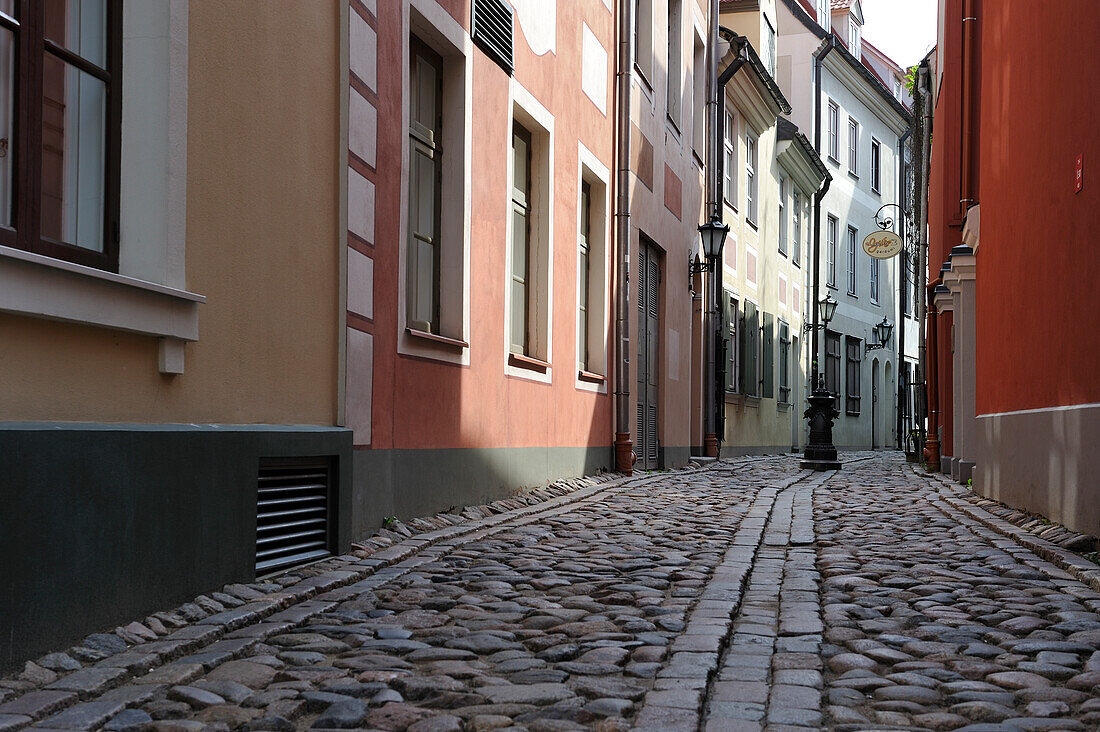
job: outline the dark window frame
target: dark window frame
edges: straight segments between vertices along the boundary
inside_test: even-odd
[[[872,137],[870,156],[870,187],[873,193],[880,193],[881,177],[881,144],[876,138]]]
[[[839,224],[838,218],[831,214],[827,215],[826,230],[826,253],[827,257],[826,266],[826,283],[828,287],[836,289],[836,272],[837,240]]]
[[[791,342],[789,326],[785,320],[780,319],[779,323],[778,388],[778,403],[785,405],[791,404],[790,370],[791,366]]]
[[[97,65],[46,36],[46,5],[28,0],[16,0],[16,18],[0,13],[0,31],[11,32],[14,44],[12,139],[8,149],[12,159],[11,205],[12,223],[0,223],[0,244],[85,266],[117,273],[119,260],[119,212],[121,144],[122,46],[122,0],[106,0],[105,53],[106,69]],[[104,156],[102,252],[44,236],[42,232],[43,138],[45,92],[43,74],[47,55],[103,83],[106,95]]]
[[[847,285],[847,295],[858,296],[856,276],[857,264],[856,243],[858,239],[858,231],[854,226],[848,225],[846,233],[846,263]]]

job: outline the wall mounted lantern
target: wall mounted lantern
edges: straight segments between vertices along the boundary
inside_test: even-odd
[[[889,341],[893,328],[893,324],[889,322],[885,316],[883,320],[875,326],[873,330],[875,335],[878,339],[878,343],[872,343],[867,345],[865,350],[870,351],[880,349],[886,347]]]

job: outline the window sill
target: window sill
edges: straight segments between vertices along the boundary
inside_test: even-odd
[[[871,187],[871,192],[877,196],[881,196],[881,193],[880,188],[875,187]]]
[[[546,373],[551,365],[550,363],[521,354],[517,353],[509,353],[508,360],[509,365],[520,368],[536,371],[542,373]]]
[[[461,349],[468,348],[469,344],[464,341],[447,337],[416,329],[410,327],[406,327],[406,333],[413,337],[429,341],[436,344],[455,349]]]
[[[859,299],[858,295],[853,292],[849,291],[845,293],[847,297],[857,300]]]
[[[600,384],[606,383],[607,380],[605,376],[592,372],[587,371],[582,369],[578,371],[578,380]]]
[[[827,156],[827,160],[838,167],[840,166],[840,162],[837,158],[830,154]]]
[[[703,157],[693,146],[692,150],[692,154],[695,161],[697,165],[701,168],[705,168],[705,163]]]
[[[782,412],[789,412],[792,406],[789,402],[779,401],[781,402],[777,402],[777,411]]]
[[[746,222],[754,231],[758,231],[758,227],[757,223],[750,219],[749,220],[746,216]]]
[[[0,246],[0,311],[30,316],[98,326],[118,330],[185,341],[198,341],[198,305],[207,302],[202,295],[5,246]]]
[[[849,170],[847,173],[849,177],[857,181],[859,180],[859,176],[856,172]]]
[[[634,71],[637,77],[640,81],[643,88],[647,93],[648,96],[652,97],[653,91],[653,87],[645,71],[643,71],[639,64],[635,61],[634,66]]]
[[[679,124],[673,116],[666,111],[666,124],[672,129],[678,141],[682,137],[682,133]]]

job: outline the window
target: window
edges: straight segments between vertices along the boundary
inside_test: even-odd
[[[826,256],[826,282],[829,287],[836,287],[836,266],[837,244],[838,221],[836,217],[829,215],[827,219]]]
[[[653,60],[653,13],[652,0],[635,0],[635,65],[646,85],[652,88],[651,84]]]
[[[859,124],[853,119],[849,118],[848,133],[848,167],[849,173],[858,176],[858,150]]]
[[[440,262],[441,256],[440,233],[442,152],[440,143],[442,136],[442,61],[439,55],[414,38],[410,48],[410,115],[409,233],[407,259],[407,288],[408,326],[416,330],[440,335]]]
[[[879,260],[871,256],[870,261],[870,298],[873,303],[877,304],[879,301]]]
[[[872,138],[870,154],[870,164],[871,190],[877,193],[880,191],[881,173],[881,153],[880,144],[877,139]]]
[[[581,183],[579,254],[578,268],[579,272],[578,297],[579,321],[578,344],[580,367],[581,371],[590,371],[589,341],[590,335],[591,252],[590,240],[591,210],[591,186],[586,182]]]
[[[792,214],[793,218],[791,230],[791,258],[792,262],[795,266],[799,266],[800,262],[802,227],[802,196],[798,190],[792,190]]]
[[[725,375],[725,391],[735,393],[738,389],[738,349],[739,345],[738,334],[739,314],[737,297],[726,291],[723,298],[723,321],[725,326],[723,339]]]
[[[791,343],[788,324],[781,320],[779,324],[779,355],[778,372],[779,378],[778,401],[782,404],[791,404],[790,392],[790,363]]]
[[[857,60],[861,60],[861,28],[854,18],[849,18],[848,39],[848,47],[850,52]]]
[[[834,397],[834,404],[839,407],[839,376],[841,356],[840,334],[832,332],[826,332],[825,341],[825,387]]]
[[[746,134],[746,220],[751,224],[755,225],[757,221],[757,182],[756,178],[757,158],[757,140],[750,134]]]
[[[786,256],[787,250],[788,226],[786,212],[787,186],[787,178],[781,175],[779,179],[779,189],[778,212],[779,220],[778,243],[778,250],[780,255]]]
[[[692,106],[693,123],[692,146],[700,161],[705,157],[706,143],[705,127],[706,91],[706,63],[705,44],[702,37],[694,33],[694,38],[692,71],[693,77],[694,102]]]
[[[830,23],[829,0],[817,0],[817,17],[819,25],[827,30],[830,28]]]
[[[596,377],[607,375],[607,342],[605,326],[609,302],[606,296],[608,264],[607,257],[607,199],[609,171],[593,153],[579,143],[578,148],[579,161],[578,228],[578,268],[576,281],[578,306],[576,356],[578,368],[578,388],[606,393],[607,381]]]
[[[736,126],[736,118],[731,112],[727,111],[725,117],[723,175],[724,197],[727,204],[736,209],[737,203],[736,146],[737,135]]]
[[[835,101],[830,100],[828,107],[828,155],[835,162],[839,162],[839,142],[838,138],[839,116],[839,108]]]
[[[667,73],[666,108],[669,119],[679,128],[682,100],[682,43],[681,0],[668,0],[668,36],[666,65]]]
[[[9,14],[0,16],[0,101],[0,136],[8,147],[0,161],[0,244],[117,273],[118,269],[120,130],[121,6],[116,0],[78,3],[31,3],[29,13],[12,9],[28,5],[8,2],[0,5]]]
[[[760,56],[764,63],[770,75],[775,76],[776,72],[776,32],[769,19],[765,15],[764,22],[766,27],[761,39],[762,46]]]
[[[846,249],[847,257],[847,293],[853,295],[857,295],[856,282],[856,250],[857,230],[853,227],[849,226],[847,229],[847,245]]]
[[[740,391],[747,396],[759,396],[758,360],[759,338],[759,321],[757,309],[753,303],[746,301],[744,305],[744,311],[741,322],[739,352],[740,358],[739,383]]]
[[[530,321],[532,286],[529,265],[531,261],[531,180],[530,176],[531,158],[531,134],[516,122],[513,127],[512,148],[512,211],[511,276],[510,300],[511,310],[510,349],[512,353],[531,355],[532,351]]]
[[[846,339],[846,393],[845,410],[847,414],[858,415],[860,411],[860,340],[849,335]]]

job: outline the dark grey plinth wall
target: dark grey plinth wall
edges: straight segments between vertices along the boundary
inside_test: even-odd
[[[383,517],[394,516],[406,520],[468,505],[477,505],[511,495],[521,488],[539,486],[558,479],[593,474],[612,467],[613,453],[611,445],[590,447],[562,447],[359,450],[354,451],[353,490],[353,533],[357,538],[368,535],[381,525]]]
[[[9,670],[44,652],[74,644],[90,632],[109,629],[157,610],[169,608],[230,582],[250,581],[254,575],[257,470],[261,458],[332,456],[337,474],[337,549],[345,549],[351,538],[350,481],[352,433],[345,429],[302,426],[0,424],[0,670]]]

